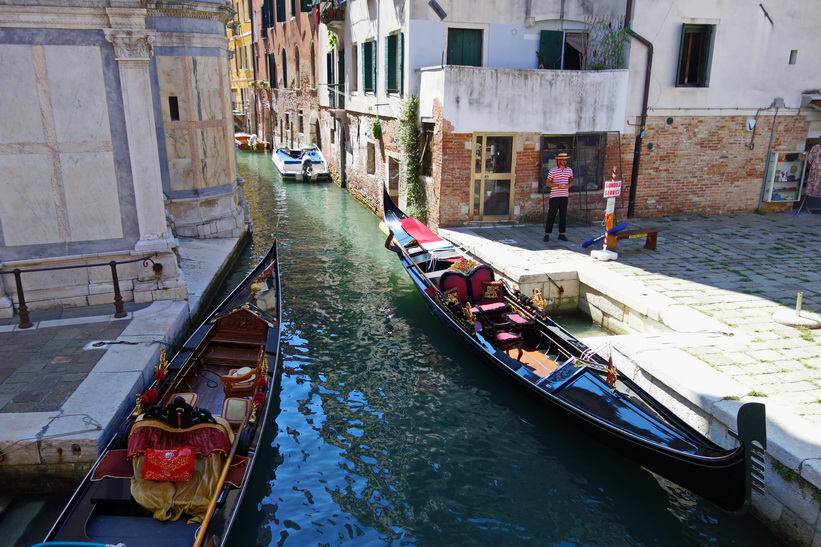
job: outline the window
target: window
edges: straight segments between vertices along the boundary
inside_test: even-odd
[[[311,12],[313,9],[313,4],[312,0],[300,0],[300,11],[303,12]]]
[[[168,96],[169,110],[169,116],[171,121],[180,121],[180,116],[178,98],[175,96]]]
[[[483,31],[479,29],[448,28],[448,33],[447,56],[447,64],[451,65],[482,66],[482,51]]]
[[[286,20],[285,7],[285,0],[276,0],[276,22],[283,22]]]
[[[351,76],[351,80],[350,91],[353,92],[357,91],[358,87],[358,80],[359,76],[358,71],[359,64],[358,57],[358,45],[353,43],[352,48],[352,57]]]
[[[277,78],[276,63],[274,54],[267,54],[268,75],[270,87],[274,89],[278,87]]]
[[[574,171],[574,182],[570,189],[571,192],[603,190],[604,172],[604,165],[606,157],[607,133],[580,133],[572,135],[543,136],[541,146],[541,176],[539,184],[539,192],[548,191],[544,185],[549,169],[556,166],[555,156],[562,152],[568,153],[572,158],[568,164]]]
[[[266,37],[265,29],[273,27],[274,17],[274,0],[264,0],[261,10],[262,37]]]
[[[367,173],[371,175],[375,174],[375,144],[370,142],[367,145]]]
[[[403,93],[403,48],[404,36],[402,32],[390,35],[385,38],[386,46],[385,50],[386,52],[386,93]]]
[[[287,58],[285,49],[283,49],[281,54],[282,60],[281,65],[283,77],[283,88],[286,89],[288,88],[288,79],[287,62]]]
[[[290,0],[290,15],[292,18],[296,16],[297,12],[296,7],[296,0]]]
[[[586,49],[587,35],[581,32],[570,32],[543,30],[540,33],[540,41],[538,53],[538,63],[542,68],[549,69],[579,70],[583,68],[583,61]]]
[[[709,83],[709,74],[713,29],[713,25],[701,25],[683,24],[682,31],[676,83],[676,87],[707,87]]]
[[[374,92],[376,84],[376,57],[377,53],[375,40],[373,40],[362,43],[362,60],[363,82],[363,91],[368,92]]]

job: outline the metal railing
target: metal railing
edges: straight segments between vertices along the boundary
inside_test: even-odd
[[[163,267],[161,263],[153,262],[152,257],[157,257],[157,253],[153,255],[125,261],[111,261],[107,263],[89,264],[45,268],[23,269],[16,268],[10,271],[0,271],[0,275],[14,275],[18,302],[17,312],[20,317],[19,328],[24,329],[30,328],[34,325],[30,320],[30,314],[26,303],[21,274],[26,273],[109,266],[111,270],[114,293],[115,318],[122,318],[127,316],[124,307],[123,299],[121,295],[117,270],[117,265],[142,261],[145,268],[150,261],[154,273],[159,275],[162,271]]]

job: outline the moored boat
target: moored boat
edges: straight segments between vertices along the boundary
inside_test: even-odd
[[[234,134],[236,148],[245,151],[264,151],[267,147],[267,143],[259,138],[256,134],[252,134],[244,132],[239,132]]]
[[[291,148],[283,144],[276,147],[272,154],[272,160],[283,178],[291,178],[302,181],[327,180],[330,176],[327,163],[320,149],[314,144],[299,148]]]
[[[275,242],[264,258],[194,332],[170,361],[162,351],[151,385],[136,397],[135,408],[86,476],[45,538],[45,545],[78,544],[124,544],[130,547],[200,545],[224,546],[247,488],[269,411],[274,373],[277,365],[281,327],[281,297],[277,246]]]
[[[583,431],[644,467],[689,490],[727,511],[740,512],[748,507],[752,488],[763,491],[763,451],[766,447],[766,422],[764,405],[757,403],[738,404],[737,433],[730,434],[740,441],[737,447],[725,448],[716,444],[675,414],[628,377],[620,375],[610,360],[590,349],[547,315],[541,295],[525,296],[504,280],[496,279],[493,269],[470,259],[456,247],[441,238],[416,219],[406,216],[385,192],[383,203],[383,229],[388,234],[385,247],[395,253],[428,307],[444,326],[491,368],[542,402],[546,409],[574,424]]]

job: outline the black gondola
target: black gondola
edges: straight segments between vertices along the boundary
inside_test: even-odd
[[[169,362],[162,352],[152,383],[137,399],[134,410],[85,477],[41,545],[77,545],[124,544],[129,547],[198,545],[222,546],[230,532],[247,487],[270,406],[272,381],[278,360],[281,326],[281,297],[277,243],[273,244],[267,255],[195,331]]]
[[[384,246],[395,253],[431,311],[456,337],[492,368],[544,402],[550,410],[560,414],[584,431],[640,465],[693,492],[727,511],[739,512],[747,508],[752,487],[763,491],[763,451],[766,447],[765,406],[757,402],[740,405],[737,418],[739,447],[730,449],[722,448],[691,427],[629,378],[621,376],[608,360],[591,350],[544,313],[544,303],[538,294],[528,297],[501,280],[497,280],[492,269],[467,258],[461,251],[435,234],[419,221],[404,214],[385,192],[383,229],[388,236]]]

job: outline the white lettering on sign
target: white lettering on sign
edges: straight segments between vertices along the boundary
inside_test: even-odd
[[[619,181],[605,181],[604,198],[611,198],[620,196],[621,193],[622,181],[618,180]]]

